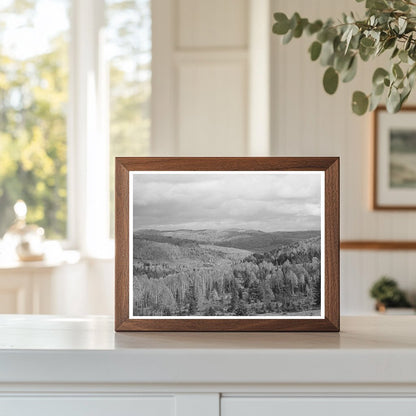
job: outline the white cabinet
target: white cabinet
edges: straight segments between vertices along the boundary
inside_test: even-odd
[[[97,396],[83,397],[72,396],[64,397],[45,396],[43,397],[28,397],[0,398],[0,414],[10,416],[20,416],[28,414],[32,416],[111,416],[175,416],[174,398],[161,396],[157,397],[101,397]]]
[[[0,416],[18,416],[28,414],[32,416],[253,416],[392,416],[416,416],[416,316],[341,317],[341,333],[114,333],[114,320],[104,317],[65,317],[41,315],[0,316]]]
[[[55,259],[46,259],[42,261],[30,262],[22,262],[8,257],[0,251],[0,314],[39,314],[70,313],[70,309],[63,310],[62,305],[66,303],[66,293],[71,286],[67,283],[74,280],[79,283],[79,276],[85,276],[81,269],[84,265],[79,262],[79,253],[74,251],[64,251],[57,254]],[[83,286],[79,285],[80,292]]]
[[[378,416],[390,416],[395,414],[402,416],[414,416],[416,412],[416,398],[410,398],[309,398],[259,397],[224,397],[214,394],[178,394],[176,395],[159,395],[135,397],[131,395],[122,395],[118,397],[102,395],[87,395],[83,397],[75,395],[40,395],[36,397],[19,396],[13,397],[0,397],[0,413],[9,416],[20,416],[30,411],[31,416],[89,416],[218,416],[278,416],[282,415],[299,416],[307,415],[312,416],[349,416],[353,415]]]
[[[55,267],[40,267],[28,268],[21,267],[17,268],[0,268],[0,313],[5,314],[28,314],[53,313],[51,302],[51,290],[52,290]]]
[[[378,416],[389,416],[393,415],[408,416],[414,416],[416,413],[416,398],[391,398],[387,399],[383,398],[284,398],[258,397],[254,398],[241,397],[239,398],[223,398],[221,402],[221,416],[271,416],[288,415],[295,416],[299,415],[318,416],[349,416],[353,415]]]
[[[27,262],[9,261],[0,255],[0,314],[46,314],[69,315],[75,316],[95,314],[100,315],[108,315],[114,310],[113,277],[114,259],[80,259],[79,253],[74,251],[64,251],[60,257],[56,259],[36,262]]]

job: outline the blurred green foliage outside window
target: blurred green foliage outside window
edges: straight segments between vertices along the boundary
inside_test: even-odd
[[[24,199],[28,206],[28,222],[35,223],[45,228],[47,238],[65,239],[67,235],[67,174],[67,121],[69,105],[69,75],[71,70],[69,60],[72,0],[2,0],[0,6],[0,238],[14,219],[13,206],[17,199]],[[110,217],[109,234],[113,236],[114,210],[114,156],[143,156],[149,154],[150,128],[151,63],[151,0],[107,0],[103,2],[106,18],[106,51],[109,79],[109,168],[103,175],[110,175],[109,203]]]
[[[49,238],[66,238],[67,192],[66,185],[67,169],[66,110],[68,99],[69,0],[2,0],[0,7],[0,238],[14,219],[13,206],[17,199],[24,199],[28,206],[28,221],[44,227]],[[52,13],[55,19],[49,19]]]

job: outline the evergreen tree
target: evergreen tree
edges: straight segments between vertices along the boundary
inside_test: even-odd
[[[238,296],[238,291],[235,283],[234,283],[231,288],[231,299],[230,303],[229,312],[235,312],[236,308],[237,308],[239,299]]]
[[[196,282],[192,281],[189,286],[187,292],[186,290],[185,298],[185,302],[188,306],[188,314],[190,315],[194,315],[197,311],[198,304],[197,299],[195,283]]]
[[[314,303],[315,306],[320,306],[321,304],[321,279],[319,278],[314,281],[312,287],[312,291]]]
[[[235,311],[235,314],[238,316],[246,316],[248,312],[245,304],[239,301],[237,307]]]

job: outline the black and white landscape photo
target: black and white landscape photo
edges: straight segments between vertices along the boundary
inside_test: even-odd
[[[324,173],[320,172],[131,172],[130,180],[130,318],[158,317],[219,318],[253,317],[268,318],[322,318],[323,286],[322,257]]]

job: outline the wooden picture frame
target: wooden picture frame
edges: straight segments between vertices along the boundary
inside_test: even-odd
[[[402,140],[405,147],[408,140],[416,161],[416,117],[416,106],[407,106],[401,109],[400,113],[392,114],[388,113],[385,106],[380,106],[373,113],[373,181],[372,206],[374,210],[399,210],[403,211],[416,210],[416,172],[408,169],[409,164],[413,165],[410,160],[406,160],[413,155],[403,151],[402,152],[393,149],[392,141]],[[402,153],[402,162],[399,160]]]
[[[241,158],[221,157],[217,158],[175,157],[158,158],[116,157],[115,213],[115,331],[339,331],[339,243],[339,157],[245,157]],[[239,179],[242,174],[249,175],[245,178],[256,180],[260,187],[259,175],[269,174],[263,178],[261,183],[278,179],[282,181],[295,181],[303,173],[302,182],[318,175],[320,179],[320,245],[321,261],[320,271],[325,270],[321,279],[321,307],[319,316],[255,316],[217,316],[213,317],[197,316],[150,316],[134,315],[132,303],[133,279],[133,238],[139,238],[139,248],[143,246],[140,233],[149,232],[139,229],[139,237],[133,234],[133,213],[135,222],[146,218],[141,216],[145,209],[150,212],[150,205],[142,208],[144,198],[152,187],[148,175],[163,173],[167,179],[174,174],[193,176],[199,173],[205,175],[214,174],[226,183],[234,177]],[[174,215],[175,208],[171,203],[169,215]],[[297,196],[302,192],[295,190]],[[277,302],[272,305],[281,307]]]

